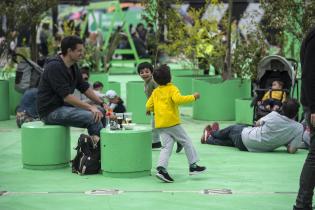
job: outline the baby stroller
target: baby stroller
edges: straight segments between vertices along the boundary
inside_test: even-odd
[[[273,81],[279,81],[283,82],[283,88],[281,91],[285,92],[287,97],[293,97],[295,86],[297,85],[296,74],[298,64],[296,60],[292,59],[286,59],[283,57],[277,55],[265,56],[259,63],[257,71],[257,76],[256,80],[253,84],[253,90],[254,98],[252,104],[254,107],[254,113],[253,118],[254,122],[266,115],[271,111],[263,108],[259,103],[262,99],[265,93],[270,90],[271,85]],[[281,111],[281,108],[277,111]]]

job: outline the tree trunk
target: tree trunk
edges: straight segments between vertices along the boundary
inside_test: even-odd
[[[38,56],[37,46],[36,39],[37,32],[37,28],[36,24],[32,24],[31,27],[30,36],[30,40],[31,56],[31,60],[34,60],[32,61],[37,62]]]
[[[222,74],[223,80],[228,80],[232,78],[231,65],[231,32],[232,16],[233,0],[229,0],[228,20],[228,24],[227,39],[227,48],[225,60]]]

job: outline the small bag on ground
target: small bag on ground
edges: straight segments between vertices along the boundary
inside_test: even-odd
[[[99,142],[95,144],[90,136],[83,134],[81,134],[78,140],[78,143],[76,148],[77,152],[76,156],[75,157],[71,162],[72,162],[72,172],[75,173],[82,175],[87,174],[95,174],[99,173],[101,167],[100,158],[100,149]]]

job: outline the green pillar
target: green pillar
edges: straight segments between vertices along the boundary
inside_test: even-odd
[[[11,119],[10,118],[9,100],[9,82],[6,80],[0,80],[0,99],[1,97],[0,104],[0,121],[7,120]]]
[[[10,113],[11,115],[15,115],[15,111],[18,106],[19,106],[22,96],[22,94],[16,91],[15,88],[15,77],[11,77],[10,79],[9,77],[9,99]]]
[[[152,162],[152,150],[151,146],[152,142],[152,129],[142,126],[137,126],[132,130],[116,130],[112,131],[108,129],[101,129],[101,166],[102,172],[104,176],[115,177],[135,177],[148,176],[151,174]]]
[[[108,83],[109,85],[109,89],[114,90],[120,97],[121,95],[121,89],[120,82],[113,81],[109,81]]]
[[[235,119],[236,123],[252,125],[253,123],[253,107],[250,106],[252,102],[252,100],[250,99],[236,99],[235,102]]]
[[[129,81],[131,82],[127,82],[126,86],[127,100],[127,108],[128,112],[132,112],[133,114],[133,122],[135,123],[146,124],[150,123],[151,117],[147,116],[146,115],[146,110],[145,105],[147,100],[146,96],[144,92],[144,82],[142,81]]]

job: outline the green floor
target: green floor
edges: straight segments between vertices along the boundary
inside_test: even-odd
[[[26,170],[22,168],[21,159],[21,144],[20,129],[16,128],[14,117],[9,121],[0,121],[0,191],[6,191],[9,193],[0,196],[0,210],[8,210],[12,209],[21,210],[72,209],[79,210],[96,209],[121,210],[125,209],[144,210],[207,209],[224,210],[264,210],[268,209],[279,210],[292,209],[298,187],[299,174],[307,152],[304,149],[293,155],[287,154],[284,147],[272,153],[255,153],[241,152],[234,148],[205,145],[200,144],[201,131],[207,122],[191,120],[192,109],[184,107],[182,111],[183,126],[192,138],[201,160],[200,165],[206,165],[208,169],[206,173],[196,176],[189,176],[187,161],[184,153],[177,154],[174,152],[170,160],[169,171],[175,180],[172,184],[162,183],[153,176],[128,179],[103,177],[102,175],[80,176],[71,173],[70,168],[47,171]],[[107,190],[120,190],[115,195],[90,195],[85,193],[89,191],[98,189]],[[85,130],[74,128],[71,129],[72,147],[74,146],[78,137]],[[126,81],[129,77],[112,76],[110,80]],[[153,151],[153,166],[155,166],[160,151]],[[234,122],[224,122],[219,125],[223,127]],[[125,93],[122,87],[122,97],[125,98]],[[154,168],[151,174],[155,174]]]

